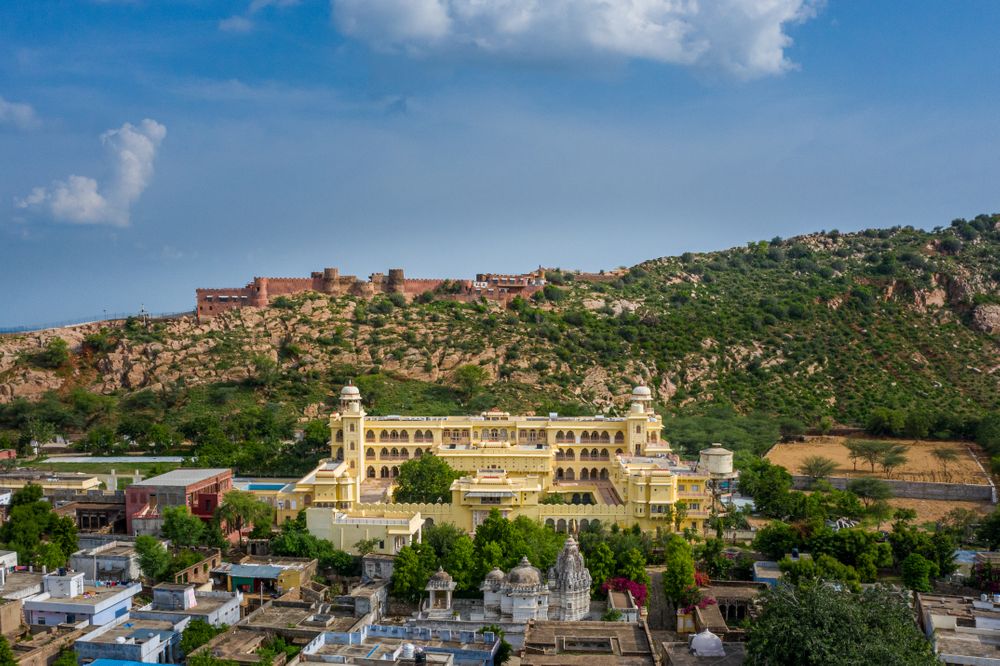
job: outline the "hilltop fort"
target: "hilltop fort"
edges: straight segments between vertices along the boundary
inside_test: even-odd
[[[208,319],[228,310],[241,307],[267,307],[273,298],[312,291],[330,295],[351,295],[363,298],[371,298],[379,294],[401,294],[409,300],[430,292],[452,300],[471,301],[483,298],[504,302],[518,295],[529,296],[546,285],[543,268],[539,268],[533,272],[518,274],[480,273],[473,279],[420,279],[406,278],[402,268],[389,269],[388,274],[379,272],[371,274],[366,282],[353,275],[341,275],[337,267],[314,272],[307,278],[256,277],[242,288],[205,288],[196,290],[196,311],[199,319]]]

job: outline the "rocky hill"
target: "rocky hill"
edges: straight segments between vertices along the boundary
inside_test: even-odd
[[[0,417],[0,430],[36,417],[84,429],[100,422],[118,423],[130,404],[144,402],[170,419],[193,404],[210,413],[214,406],[279,405],[291,415],[314,417],[329,410],[335,385],[356,377],[375,412],[427,411],[441,414],[496,406],[539,411],[618,410],[632,385],[645,381],[653,390],[662,411],[695,414],[712,405],[730,406],[735,412],[790,416],[812,425],[825,417],[844,423],[861,423],[874,408],[920,409],[939,414],[975,414],[1000,407],[1000,215],[961,220],[931,233],[906,227],[843,234],[833,231],[755,243],[725,251],[655,259],[639,264],[614,281],[582,281],[569,272],[550,270],[547,290],[530,301],[516,300],[508,307],[424,298],[410,303],[383,297],[370,301],[313,294],[277,301],[272,308],[236,310],[202,324],[190,317],[144,324],[136,320],[0,337]],[[85,393],[107,396],[102,415],[39,415],[39,404],[72,412]],[[68,356],[50,348],[54,337],[68,342]]]

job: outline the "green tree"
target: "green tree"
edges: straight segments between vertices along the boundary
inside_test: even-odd
[[[354,547],[358,554],[358,555],[362,557],[375,551],[378,547],[380,539],[376,538],[372,538],[368,539],[364,539],[360,540],[354,544]]]
[[[932,452],[932,454],[937,461],[941,464],[943,473],[946,478],[951,478],[948,469],[948,465],[956,461],[959,457],[958,452],[953,449],[944,447],[937,447]]]
[[[227,625],[223,625],[215,627],[202,619],[195,618],[191,620],[184,630],[182,634],[180,645],[181,652],[186,655],[205,644],[209,642],[212,638],[228,629]]]
[[[481,628],[479,633],[488,632],[492,632],[500,641],[500,645],[494,657],[493,662],[497,666],[502,666],[508,662],[512,654],[512,647],[505,639],[505,632],[501,629],[499,625],[491,624]]]
[[[827,457],[817,455],[813,455],[805,458],[799,468],[800,473],[811,478],[814,481],[829,477],[837,468],[837,463],[833,460]]]
[[[753,542],[754,549],[773,559],[780,559],[798,545],[800,540],[799,535],[790,525],[780,521],[773,521],[758,530]]]
[[[416,549],[412,546],[404,546],[396,555],[391,582],[393,595],[399,598],[415,602],[423,592],[430,575],[426,570]]]
[[[223,496],[222,502],[216,510],[216,517],[239,532],[240,545],[243,543],[243,532],[246,528],[257,525],[270,525],[273,521],[273,508],[266,503],[257,499],[251,492],[236,490],[231,490]]]
[[[879,460],[880,465],[887,478],[891,478],[891,474],[893,470],[904,465],[908,461],[908,457],[898,450],[889,450],[883,454]]]
[[[592,552],[587,555],[586,560],[586,564],[591,574],[594,591],[599,590],[602,584],[612,577],[615,572],[615,562],[614,555],[607,543],[601,540]]]
[[[686,501],[680,500],[681,501],[674,502],[672,506],[672,518],[675,530],[679,531],[688,514],[688,505]]]
[[[163,520],[161,531],[162,536],[167,539],[175,546],[183,547],[201,544],[206,529],[204,521],[190,513],[186,504],[174,507],[165,507],[162,512]]]
[[[641,551],[637,548],[631,548],[620,557],[616,565],[617,575],[628,579],[638,583],[649,584],[649,577],[645,569],[646,561]]]
[[[855,443],[856,450],[859,458],[865,461],[870,467],[873,474],[876,466],[887,452],[892,445],[886,442],[870,441],[860,441]]]
[[[65,649],[59,653],[58,657],[52,662],[51,666],[78,666],[77,657],[75,651],[71,649]]]
[[[33,355],[32,361],[36,366],[47,369],[56,369],[66,364],[69,360],[70,356],[67,342],[63,339],[59,337],[53,337],[48,341],[43,349]]]
[[[847,486],[847,490],[857,496],[862,502],[866,508],[870,508],[873,503],[886,500],[892,497],[892,489],[890,485],[878,479],[864,477],[862,478],[852,479]]]
[[[989,550],[996,550],[1000,543],[1000,507],[992,511],[986,518],[982,520],[976,532],[977,538],[988,546]]]
[[[934,421],[924,410],[916,409],[906,413],[903,429],[903,434],[914,439],[925,439],[929,434]]]
[[[464,534],[455,541],[446,557],[442,558],[442,565],[449,573],[456,584],[456,589],[460,591],[471,591],[476,589],[480,581],[476,579],[477,569],[475,561],[475,548],[471,538]]]
[[[910,554],[902,561],[900,570],[903,582],[908,588],[918,592],[932,592],[931,579],[937,575],[937,566],[918,553],[914,552]]]
[[[147,535],[137,537],[135,544],[135,549],[139,556],[139,566],[144,576],[154,582],[159,582],[170,566],[172,557],[160,541],[154,537]]]
[[[664,591],[667,600],[676,607],[695,583],[694,573],[695,569],[690,545],[682,538],[675,534],[671,534],[666,539],[664,546],[664,560],[665,570],[662,576]]]
[[[454,381],[458,386],[465,400],[471,399],[476,393],[480,391],[484,383],[488,377],[488,373],[482,366],[473,364],[467,364],[458,367],[454,372]]]
[[[903,598],[881,587],[856,592],[846,588],[839,590],[821,584],[809,584],[798,587],[787,584],[780,584],[762,594],[762,612],[748,629],[747,665],[852,666],[859,664],[894,664],[910,666],[932,666],[938,663],[930,644],[918,629]]]
[[[0,636],[0,666],[16,666],[17,661],[16,660],[12,649],[6,637]]]
[[[441,458],[430,453],[404,462],[400,467],[400,472],[396,482],[397,487],[394,493],[394,501],[401,503],[418,503],[451,502],[451,485],[460,475]]]

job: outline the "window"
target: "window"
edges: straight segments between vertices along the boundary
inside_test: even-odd
[[[350,423],[349,426],[349,432],[353,432],[352,433],[356,431],[356,424],[354,423]]]
[[[640,425],[636,425],[636,429],[635,430],[636,434],[641,434],[641,427]]]
[[[683,484],[678,484],[677,489],[680,492],[684,492],[686,488],[687,487]]]
[[[691,488],[691,492],[699,492],[700,490],[700,488],[698,484],[692,484]]]

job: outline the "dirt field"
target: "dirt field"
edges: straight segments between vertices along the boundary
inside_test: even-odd
[[[917,519],[913,522],[918,525],[925,522],[936,522],[953,509],[960,508],[972,510],[984,515],[990,513],[994,508],[992,504],[988,502],[913,499],[907,498],[893,498],[887,501],[894,507],[914,509],[917,513]]]
[[[891,440],[895,444],[901,444],[907,447],[905,454],[908,459],[906,464],[893,470],[891,478],[906,481],[963,483],[986,486],[988,479],[969,451],[970,444],[963,442],[954,442],[906,440]],[[784,467],[794,474],[800,474],[799,468],[805,458],[816,455],[832,459],[839,465],[833,476],[842,477],[875,476],[884,479],[884,475],[877,464],[873,475],[869,465],[863,460],[857,460],[857,468],[848,456],[849,452],[844,443],[847,438],[838,436],[810,437],[806,442],[777,444],[766,456],[770,461]],[[947,465],[947,474],[932,453],[937,447],[955,450],[959,457]]]

